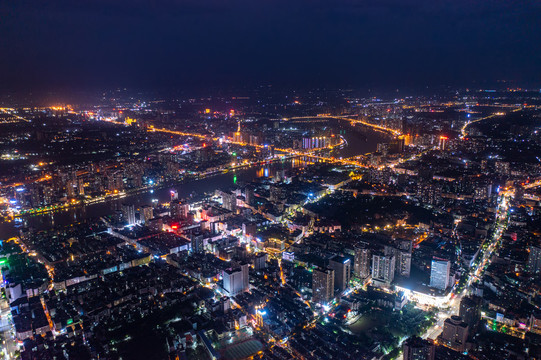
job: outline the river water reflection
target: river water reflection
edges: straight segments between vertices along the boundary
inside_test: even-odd
[[[168,202],[170,198],[170,190],[177,190],[180,198],[185,198],[193,194],[200,194],[212,192],[216,189],[237,183],[244,183],[249,182],[257,178],[274,176],[278,171],[305,166],[304,162],[298,159],[279,161],[271,164],[233,171],[199,180],[192,181],[158,189],[151,190],[136,194],[127,196],[121,199],[111,200],[101,203],[67,209],[62,211],[24,217],[18,222],[8,222],[0,223],[0,241],[19,234],[20,227],[29,227],[36,230],[48,229],[53,226],[64,225],[82,221],[88,218],[98,217],[111,214],[120,207],[121,203],[129,203],[138,206],[151,204],[155,199],[159,202]],[[348,147],[340,151],[341,156],[350,156],[375,151],[377,143],[389,138],[383,134],[368,130],[362,134],[351,132],[344,135],[348,143]]]

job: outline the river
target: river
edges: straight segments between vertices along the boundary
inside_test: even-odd
[[[273,176],[277,171],[290,169],[294,167],[304,166],[301,161],[296,159],[279,162],[275,162],[271,164],[233,171],[199,180],[195,180],[168,187],[165,187],[127,196],[120,199],[109,200],[105,202],[76,207],[49,213],[25,216],[17,221],[0,223],[0,240],[8,239],[19,234],[20,227],[29,227],[36,230],[43,230],[59,225],[65,225],[82,221],[86,219],[108,215],[119,209],[122,203],[129,203],[138,206],[151,204],[155,198],[160,202],[170,202],[170,190],[177,190],[180,198],[186,198],[195,193],[201,194],[207,192],[212,192],[216,189],[237,183],[244,183],[249,182],[256,178]],[[346,131],[344,136],[349,146],[339,151],[339,156],[347,157],[375,151],[379,142],[388,141],[389,137],[379,132],[366,129],[361,134],[357,131]]]

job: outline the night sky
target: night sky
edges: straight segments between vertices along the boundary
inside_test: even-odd
[[[311,86],[398,87],[402,86],[469,85],[475,82],[515,81],[518,85],[537,86],[541,79],[541,2],[534,0],[448,0],[188,0],[52,0],[46,1],[0,0],[0,89],[52,89],[57,87],[78,88],[128,86],[144,88],[173,87],[233,86],[267,84],[304,87]]]

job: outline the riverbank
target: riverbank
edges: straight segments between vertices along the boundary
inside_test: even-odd
[[[163,184],[155,187],[140,189],[96,202],[81,204],[76,204],[46,212],[28,214],[8,222],[0,222],[0,241],[18,235],[20,230],[24,228],[31,228],[35,230],[42,230],[61,225],[65,225],[82,221],[86,219],[110,215],[121,208],[122,203],[129,203],[137,206],[148,205],[158,202],[170,202],[170,190],[176,190],[181,198],[189,198],[191,194],[198,193],[211,192],[218,188],[230,186],[242,182],[249,182],[256,178],[271,177],[278,171],[305,166],[306,162],[299,156],[289,155],[284,158],[279,158],[272,161],[243,164],[230,169],[226,173],[218,171],[202,176],[187,178],[181,181]],[[355,154],[363,154],[375,151],[378,142],[384,141],[385,137],[377,132],[367,130],[369,137],[364,136],[361,138],[357,131],[352,131],[344,135],[347,145],[344,150],[348,150]]]

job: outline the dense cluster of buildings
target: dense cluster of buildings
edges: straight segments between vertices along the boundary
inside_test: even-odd
[[[0,264],[5,295],[1,300],[9,330],[2,331],[5,339],[21,352],[21,359],[52,358],[95,359],[99,358],[298,359],[392,359],[400,355],[405,359],[510,358],[538,358],[541,353],[541,195],[538,189],[541,167],[535,155],[541,146],[537,132],[538,108],[511,104],[484,105],[491,100],[482,93],[444,101],[353,99],[335,106],[316,100],[307,108],[302,101],[266,104],[274,112],[257,112],[248,99],[233,112],[226,100],[221,109],[212,110],[206,99],[185,102],[188,113],[204,123],[192,124],[174,118],[170,112],[147,105],[134,109],[88,112],[68,108],[45,114],[54,121],[71,124],[68,131],[43,130],[39,137],[53,148],[43,151],[43,156],[83,140],[100,144],[84,161],[49,162],[1,176],[1,210],[7,220],[22,217],[14,234],[1,239]],[[115,199],[108,214],[37,229],[24,219],[30,212],[46,212],[64,204],[80,205]],[[337,146],[363,125],[390,138],[375,145],[370,154],[345,158]],[[182,183],[204,180],[215,174],[265,164],[255,176],[239,178],[198,194],[182,194]],[[164,201],[140,202],[124,196],[162,187],[171,195]],[[473,121],[467,114],[480,118],[495,111],[502,112],[491,125]],[[517,113],[524,113],[513,128],[506,123]],[[524,156],[517,156],[517,142],[523,144]],[[348,115],[351,123],[334,115]]]

